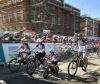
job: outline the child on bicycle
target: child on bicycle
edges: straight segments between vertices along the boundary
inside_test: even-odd
[[[46,54],[45,50],[45,46],[42,41],[41,39],[37,39],[37,43],[38,43],[34,49],[33,47],[33,50],[37,49],[38,53],[37,52],[37,57],[41,64],[45,63],[44,62],[44,58]]]
[[[53,74],[58,74],[59,69],[58,62],[58,58],[56,54],[55,54],[53,50],[49,50],[50,52],[50,56],[49,57],[51,65],[50,66],[51,72],[55,73]]]
[[[49,50],[50,54],[49,58],[51,63],[51,64],[56,65],[58,64],[58,58],[56,54],[55,54],[53,50]]]

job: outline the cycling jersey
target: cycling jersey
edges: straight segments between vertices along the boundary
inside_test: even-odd
[[[37,51],[40,52],[45,52],[45,45],[42,43],[40,43],[36,45]]]
[[[83,52],[83,44],[82,40],[78,40],[78,52]]]
[[[52,61],[56,62],[57,60],[57,56],[55,55],[51,56],[50,57],[51,63]]]
[[[35,46],[38,47],[40,49],[45,49],[45,45],[42,43],[39,44]]]
[[[31,51],[30,53],[30,45],[29,47],[28,43],[23,43],[20,48],[19,52],[24,52],[23,55],[23,57],[27,57],[25,56],[30,55]]]

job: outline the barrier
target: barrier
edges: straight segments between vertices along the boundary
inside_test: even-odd
[[[16,53],[17,52],[13,52],[22,44],[18,43],[3,43],[1,44],[0,45],[0,63],[10,62],[9,61],[13,58],[15,58],[13,57],[17,55],[15,55]],[[61,43],[54,43],[56,44],[50,43],[44,43],[45,47],[46,54],[48,55],[49,53],[49,49],[52,48],[54,49],[56,55],[57,53],[58,55],[59,50],[60,52]],[[36,48],[34,47],[38,44],[36,43],[29,43],[31,49]],[[34,51],[39,51],[37,49]]]
[[[5,59],[3,49],[2,44],[0,44],[0,65],[4,63],[5,63]]]
[[[9,62],[13,57],[14,59],[15,54],[17,54],[17,52],[13,52],[19,47],[20,47],[21,44],[17,43],[18,44],[12,43],[3,43],[2,46],[2,55],[3,53],[2,57],[0,57],[1,58],[2,58],[3,61],[1,62]],[[58,53],[60,49],[59,46],[60,48],[61,43],[57,43],[56,42],[55,47],[53,43],[44,43],[45,47],[46,54],[48,55],[49,53],[49,49],[52,48],[54,49],[55,53]],[[29,43],[31,49],[36,48],[34,47],[38,44],[36,43]],[[35,51],[38,51],[38,49],[35,49]],[[1,49],[1,48],[0,47],[0,49]]]

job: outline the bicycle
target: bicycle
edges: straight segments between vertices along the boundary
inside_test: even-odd
[[[21,64],[26,65],[30,59],[30,57],[29,59],[27,55],[24,59],[23,54],[26,52],[18,52],[20,53],[16,54],[16,57],[10,60],[8,64],[8,68],[10,71],[11,72],[18,72],[20,70]]]
[[[73,51],[73,56],[72,61],[69,63],[68,68],[68,75],[71,76],[75,76],[77,72],[78,67],[81,67],[83,71],[86,71],[88,63],[88,58],[86,56],[83,58],[79,56],[78,57],[78,52],[77,51]],[[74,53],[75,53],[75,54],[74,55]],[[71,70],[72,70],[72,71],[71,72]]]
[[[57,62],[52,64],[50,61],[49,62],[47,57],[47,67],[46,65],[45,69],[43,73],[43,77],[44,79],[48,79],[50,73],[56,75],[57,75],[59,71],[59,67],[57,63]],[[49,58],[49,60],[50,60],[50,59]]]
[[[33,56],[32,56],[29,58],[33,57],[32,58],[27,64],[27,68],[26,69],[28,74],[31,75],[37,70],[35,69],[38,69],[41,64],[39,58],[40,57],[36,55],[38,55],[38,52],[32,52],[34,53]],[[45,67],[47,63],[46,62],[45,58],[41,58],[41,59],[43,62],[43,66]]]

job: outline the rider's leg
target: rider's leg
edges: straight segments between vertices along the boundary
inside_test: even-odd
[[[82,60],[81,60],[83,57],[83,52],[78,52],[78,57],[79,55],[78,60],[78,65],[80,65],[80,64]]]

